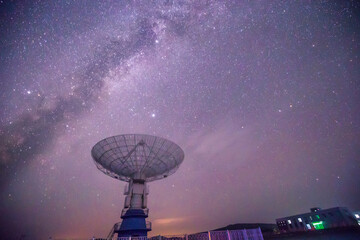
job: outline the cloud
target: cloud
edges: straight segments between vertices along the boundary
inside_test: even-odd
[[[171,225],[180,223],[185,221],[188,218],[182,217],[178,218],[163,218],[154,220],[154,224],[155,223],[159,225]]]

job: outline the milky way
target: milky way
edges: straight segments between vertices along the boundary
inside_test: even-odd
[[[30,239],[64,238],[87,239],[92,236],[105,237],[119,217],[123,204],[123,183],[109,177],[97,170],[90,156],[90,147],[105,137],[128,133],[144,133],[168,138],[183,148],[186,158],[178,171],[170,177],[150,184],[149,207],[153,230],[150,235],[191,233],[212,229],[239,222],[275,222],[275,218],[303,212],[314,206],[325,207],[344,206],[354,210],[360,210],[360,160],[360,27],[360,4],[355,1],[310,1],[304,2],[268,1],[116,1],[0,2],[0,200],[0,236],[17,240],[22,235]]]

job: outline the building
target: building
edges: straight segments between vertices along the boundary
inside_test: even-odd
[[[331,228],[351,226],[358,226],[358,221],[354,214],[344,207],[336,207],[334,208],[325,209],[317,208],[311,208],[309,213],[305,213],[282,218],[276,219],[276,221],[279,231],[284,233],[287,232],[293,232],[306,231],[326,229]]]

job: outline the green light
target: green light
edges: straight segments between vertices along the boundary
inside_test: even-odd
[[[313,225],[318,225],[323,224],[323,221],[319,221],[321,222],[313,222]]]
[[[324,221],[320,221],[318,222],[314,222],[312,223],[315,229],[318,230],[324,229],[323,222]]]

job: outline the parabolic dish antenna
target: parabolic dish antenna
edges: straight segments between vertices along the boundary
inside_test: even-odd
[[[141,134],[127,134],[110,137],[102,140],[95,145],[91,150],[91,154],[98,169],[107,175],[120,180],[128,182],[127,186],[124,193],[125,197],[124,208],[121,215],[123,221],[115,224],[107,239],[111,239],[116,232],[119,237],[128,237],[147,236],[147,232],[151,230],[151,223],[145,220],[148,216],[147,200],[148,190],[146,183],[167,177],[175,172],[184,159],[184,152],[178,145],[164,138]]]
[[[106,174],[117,179],[128,182],[132,179],[140,178],[148,182],[164,178],[174,173],[182,162],[184,158],[184,152],[178,145],[166,139],[149,135],[137,134],[126,134],[124,135],[113,136],[102,140],[93,147],[91,152],[97,168]]]

